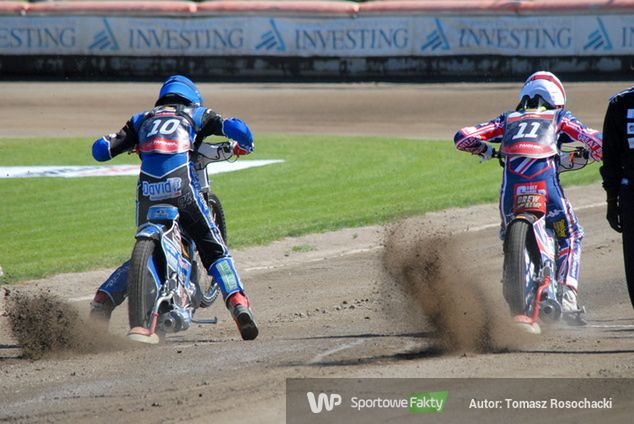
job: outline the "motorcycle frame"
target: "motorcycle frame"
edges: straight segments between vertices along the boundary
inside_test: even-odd
[[[159,311],[162,304],[168,301],[170,310],[175,310],[189,318],[190,323],[193,319],[192,289],[199,290],[191,281],[193,266],[191,261],[183,255],[184,251],[190,259],[194,257],[196,250],[195,242],[181,231],[178,222],[178,214],[167,212],[175,208],[170,205],[153,205],[153,209],[162,218],[156,219],[149,217],[148,222],[139,227],[135,239],[144,238],[159,241],[161,247],[160,252],[163,256],[164,268],[160,270],[152,257],[147,266],[157,287],[157,298],[152,309],[150,329],[151,333],[155,332],[158,325]],[[165,275],[164,281],[160,275]]]

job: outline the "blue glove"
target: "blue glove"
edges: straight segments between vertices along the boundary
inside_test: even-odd
[[[229,138],[236,141],[240,147],[242,149],[249,153],[251,153],[254,149],[254,143],[252,134],[245,122],[237,118],[231,118],[223,120],[222,130],[224,135]]]
[[[112,157],[110,151],[110,144],[107,140],[102,137],[94,142],[92,149],[92,154],[95,160],[102,162],[103,161],[107,161],[113,158]]]

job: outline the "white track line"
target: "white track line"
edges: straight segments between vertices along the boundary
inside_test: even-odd
[[[69,298],[68,301],[73,302],[81,302],[85,301],[92,300],[94,296],[83,296],[81,297]]]
[[[273,265],[260,266],[244,268],[245,273],[246,272],[262,270],[271,270],[299,264],[312,263],[323,261],[327,259],[331,259],[341,257],[383,249],[383,245],[377,245],[366,248],[354,249],[341,252],[333,255],[313,258],[301,261],[293,262],[285,264]]]
[[[321,362],[325,358],[331,355],[364,343],[367,339],[359,339],[347,344],[341,345],[335,348],[326,351],[313,357],[308,363],[310,365],[315,364]]]
[[[496,223],[492,224],[487,224],[470,228],[466,231],[469,232],[475,232],[482,231],[498,227],[500,226],[500,223]],[[573,207],[573,211],[578,211],[588,209],[604,206],[606,205],[605,201],[600,203],[595,203],[578,207]]]
[[[591,324],[586,326],[586,327],[593,328],[629,328],[634,329],[634,325],[621,324],[607,325],[599,325]]]

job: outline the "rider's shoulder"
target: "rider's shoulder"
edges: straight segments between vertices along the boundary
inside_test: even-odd
[[[616,103],[620,101],[622,99],[628,97],[634,96],[634,86],[632,86],[613,95],[609,100],[610,103]]]
[[[144,111],[134,114],[130,119],[130,121],[135,129],[136,130],[138,130],[138,128],[143,121],[152,111],[152,110],[148,111]]]

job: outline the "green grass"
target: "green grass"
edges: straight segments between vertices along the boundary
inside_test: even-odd
[[[502,169],[493,161],[482,164],[470,155],[456,151],[450,141],[427,141],[358,137],[268,135],[259,137],[253,159],[285,159],[285,163],[214,176],[213,186],[223,203],[228,221],[229,245],[234,248],[267,243],[283,237],[388,222],[398,218],[456,206],[460,207],[497,201]],[[0,263],[5,270],[4,282],[117,265],[129,255],[133,245],[136,177],[105,177],[72,179],[56,178],[0,179]],[[90,149],[92,140],[86,139],[0,139],[0,166],[31,165],[93,165]],[[579,171],[562,175],[565,185],[590,183],[599,179],[597,165]],[[138,163],[137,157],[124,154],[114,159],[111,164]]]

